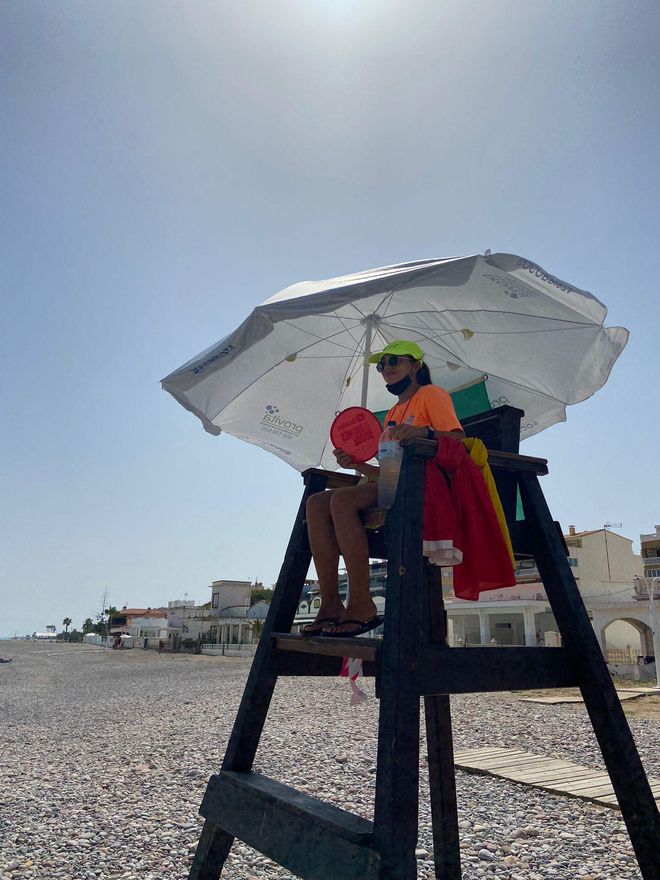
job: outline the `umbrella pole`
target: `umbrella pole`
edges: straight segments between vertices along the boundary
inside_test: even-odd
[[[371,346],[372,334],[374,323],[373,318],[367,317],[365,321],[366,326],[362,381],[361,396],[361,406],[366,408],[367,400],[368,385],[369,373],[368,369],[369,365],[369,359],[371,352]]]

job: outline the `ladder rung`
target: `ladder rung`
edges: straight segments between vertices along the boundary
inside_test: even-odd
[[[349,656],[356,659],[371,660],[376,659],[376,652],[382,645],[382,639],[374,638],[334,638],[301,636],[296,634],[274,633],[275,645],[278,650],[337,657]]]
[[[307,880],[377,880],[379,858],[373,847],[373,823],[255,772],[221,771],[210,779],[200,810],[205,819]]]
[[[426,695],[572,687],[579,684],[577,673],[564,648],[526,647],[495,647],[451,648],[444,646],[433,646],[421,648],[418,680],[420,694]]]
[[[278,676],[301,677],[336,677],[340,675],[342,668],[342,658],[337,656],[316,655],[308,653],[298,653],[291,651],[282,651],[276,653],[274,660],[274,670]],[[378,665],[375,661],[362,660],[362,675],[366,677],[376,677]]]

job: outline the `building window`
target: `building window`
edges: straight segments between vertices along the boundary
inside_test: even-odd
[[[573,557],[568,557],[568,560],[569,566],[574,567],[578,567],[578,559]]]
[[[219,606],[219,593],[214,593],[212,596],[212,608],[218,608]]]
[[[321,602],[320,598],[315,598],[312,602],[311,607],[314,609],[319,609],[321,604]]]

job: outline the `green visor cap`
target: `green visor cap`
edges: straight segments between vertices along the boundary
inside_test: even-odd
[[[369,358],[369,363],[376,363],[382,358],[387,355],[411,356],[415,361],[423,361],[424,354],[421,348],[414,342],[407,340],[398,340],[389,344],[381,351],[371,354]]]

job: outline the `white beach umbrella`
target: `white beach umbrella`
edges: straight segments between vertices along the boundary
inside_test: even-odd
[[[352,405],[364,405],[375,412],[388,409],[394,402],[374,368],[366,366],[367,356],[395,339],[414,340],[422,348],[434,382],[453,393],[478,384],[484,391],[484,407],[509,404],[525,411],[520,437],[529,437],[566,418],[565,406],[585,400],[601,388],[629,337],[625,328],[602,326],[608,310],[596,297],[556,278],[536,264],[515,255],[501,253],[400,264],[323,281],[295,283],[259,305],[235,331],[166,377],[161,385],[184,406],[200,418],[206,430],[217,435],[223,431],[268,450],[300,470],[316,466],[336,468],[328,433],[336,412]]]

